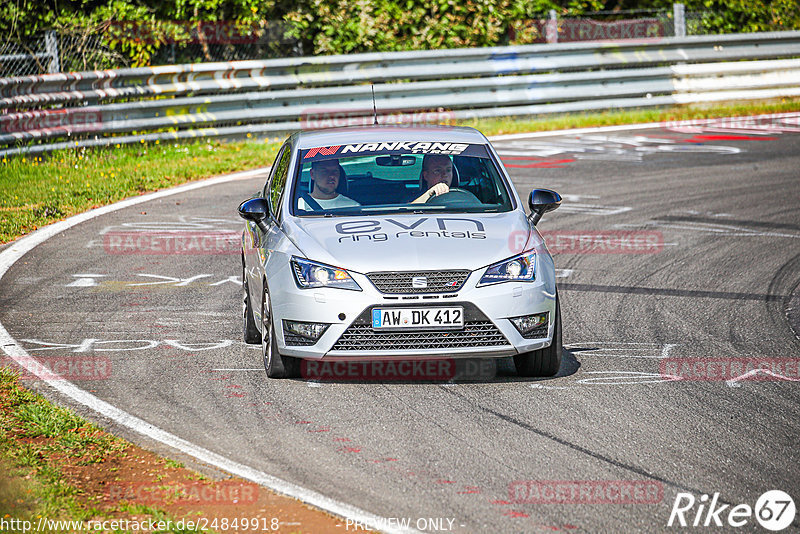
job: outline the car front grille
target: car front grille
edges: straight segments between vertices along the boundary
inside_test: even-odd
[[[523,335],[522,337],[526,339],[546,338],[549,332],[549,326],[546,324],[542,326]]]
[[[317,341],[289,332],[284,329],[284,341],[287,346],[307,346],[314,345]]]
[[[447,271],[411,271],[389,272],[378,272],[368,273],[367,276],[380,292],[387,294],[414,294],[455,292],[461,288],[470,274],[470,270],[449,270]],[[415,278],[420,286],[423,278],[425,279],[425,287],[414,287]]]
[[[330,350],[337,351],[366,351],[399,350],[440,349],[482,347],[503,347],[511,345],[497,327],[473,304],[455,302],[447,306],[464,306],[465,327],[460,330],[424,330],[390,331],[373,330],[370,319],[372,307],[368,308],[347,328]],[[391,308],[403,306],[381,306],[381,308]]]

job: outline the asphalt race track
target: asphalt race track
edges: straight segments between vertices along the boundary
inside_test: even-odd
[[[78,375],[72,382],[100,398],[164,430],[228,458],[384,518],[410,518],[410,527],[433,532],[437,526],[457,532],[644,532],[682,530],[667,524],[678,493],[691,493],[698,503],[684,515],[691,526],[704,493],[730,506],[718,516],[724,523],[735,504],[754,506],[764,491],[783,490],[800,505],[800,343],[792,326],[799,316],[800,244],[800,124],[797,116],[742,124],[719,123],[696,128],[600,132],[497,140],[496,145],[523,199],[533,187],[550,187],[565,195],[563,206],[538,224],[555,256],[563,316],[565,353],[558,377],[540,380],[518,379],[509,359],[468,379],[449,382],[330,382],[266,379],[259,349],[241,343],[239,254],[232,244],[197,254],[176,254],[153,248],[125,249],[126,236],[149,236],[168,230],[194,235],[231,235],[242,230],[235,206],[263,185],[263,177],[197,189],[128,208],[82,223],[44,242],[18,261],[0,281],[0,322],[32,356],[46,360],[85,358],[95,363],[95,376]],[[767,359],[771,370],[719,376],[712,371],[756,358]],[[163,453],[175,453],[106,419],[93,417],[116,432]],[[708,527],[715,531],[765,531],[751,515],[742,528]],[[51,392],[51,396],[93,418],[88,410]],[[566,498],[565,487],[584,491]],[[800,528],[798,517],[789,530]]]

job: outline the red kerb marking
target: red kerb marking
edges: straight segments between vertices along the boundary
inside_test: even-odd
[[[517,164],[505,163],[505,167],[516,168],[562,168],[565,164],[574,162],[575,158],[569,158],[565,159],[541,159],[533,163],[525,164]],[[530,158],[524,157],[514,158],[508,157],[510,158],[501,158],[504,160],[518,159],[531,160],[536,158]]]
[[[777,137],[763,136],[726,135],[714,134],[700,134],[684,140],[684,142],[691,142],[698,143],[710,141],[735,141],[758,140],[777,140]]]

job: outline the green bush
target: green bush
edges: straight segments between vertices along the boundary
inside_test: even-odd
[[[188,39],[185,22],[224,21],[265,27],[265,21],[285,21],[287,36],[300,40],[304,54],[339,54],[359,52],[494,46],[508,43],[509,29],[524,26],[527,21],[544,17],[550,9],[555,9],[560,17],[575,16],[595,11],[642,9],[672,9],[672,2],[664,0],[649,2],[642,0],[426,0],[139,0],[13,0],[0,3],[0,34],[12,41],[22,42],[49,29],[80,35],[102,34],[109,48],[123,56],[133,66],[147,65],[155,53],[167,43],[183,43]],[[800,29],[800,6],[797,0],[685,0],[686,12],[703,12],[702,18],[692,22],[702,33],[726,33]],[[143,39],[120,30],[120,22],[130,22],[147,29],[148,39]]]

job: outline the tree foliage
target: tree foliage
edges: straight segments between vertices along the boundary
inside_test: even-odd
[[[155,50],[167,43],[179,43],[188,39],[187,23],[196,24],[206,21],[226,21],[252,26],[271,21],[283,21],[288,35],[300,41],[304,53],[322,54],[490,46],[508,44],[509,30],[524,28],[527,21],[543,18],[549,10],[555,9],[560,17],[575,16],[595,11],[618,11],[634,9],[672,9],[672,3],[666,0],[485,0],[138,0],[4,0],[0,5],[0,34],[12,41],[21,42],[46,30],[104,35],[108,45],[128,57],[133,65],[147,65]],[[685,0],[686,12],[704,12],[702,19],[687,18],[687,23],[698,25],[704,33],[721,33],[800,29],[800,0]],[[127,30],[124,23],[132,23],[147,30],[148,38]],[[519,31],[515,42],[530,42],[530,37]]]

